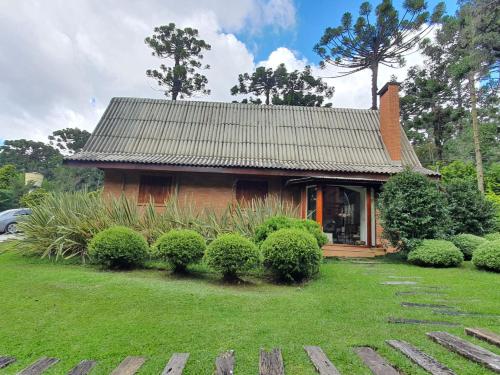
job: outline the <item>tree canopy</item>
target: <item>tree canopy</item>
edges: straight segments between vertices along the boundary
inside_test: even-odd
[[[431,14],[427,9],[427,3],[423,0],[406,0],[403,5],[404,14],[400,17],[399,13],[393,5],[391,0],[383,0],[375,9],[375,18],[372,17],[372,6],[368,1],[361,4],[357,20],[353,23],[353,15],[347,11],[342,17],[340,26],[334,27],[328,27],[319,41],[314,47],[314,51],[323,59],[321,63],[323,67],[330,64],[343,69],[337,76],[342,76],[355,73],[369,68],[372,73],[371,93],[372,97],[372,109],[377,109],[377,85],[378,69],[380,64],[391,67],[398,67],[404,65],[404,55],[417,45],[435,23],[439,22],[444,12],[444,3],[440,3],[436,6]]]
[[[180,98],[190,97],[196,93],[210,94],[210,90],[207,87],[208,80],[205,76],[197,72],[202,67],[203,51],[211,50],[211,46],[203,40],[198,38],[199,34],[197,29],[188,27],[183,29],[176,28],[174,23],[154,28],[154,34],[150,37],[145,38],[145,43],[153,49],[152,55],[160,58],[170,60],[172,67],[162,63],[158,69],[147,69],[146,75],[156,80],[158,85],[164,88],[165,95],[173,100]],[[203,69],[209,69],[209,65],[205,65]]]
[[[284,64],[280,64],[276,69],[262,67],[258,67],[252,74],[246,73],[239,75],[238,80],[240,82],[231,89],[231,95],[246,94],[252,94],[258,97],[256,98],[245,99],[241,102],[250,102],[256,104],[261,104],[260,96],[264,96],[266,104],[300,106],[321,106],[326,98],[331,98],[334,92],[334,88],[330,86],[320,78],[313,77],[310,65],[306,66],[303,71],[296,70],[289,72]]]
[[[81,150],[87,141],[90,137],[91,133],[85,130],[82,130],[78,128],[66,128],[59,130],[55,131],[50,135],[48,137],[50,145],[58,149],[62,152],[73,154]]]

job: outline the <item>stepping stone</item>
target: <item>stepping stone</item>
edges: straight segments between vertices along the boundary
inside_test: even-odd
[[[400,291],[395,293],[396,296],[415,295],[441,295],[445,294],[444,292],[432,291],[433,292],[427,291]]]
[[[470,316],[485,317],[496,318],[500,318],[500,315],[490,314],[486,314],[474,312],[468,312],[453,310],[434,310],[433,313],[437,314],[441,314],[453,316]]]
[[[12,363],[16,361],[16,358],[7,356],[0,356],[0,369],[6,367]]]
[[[189,353],[174,353],[167,364],[162,373],[162,375],[182,375],[182,373],[187,362],[189,355]]]
[[[415,285],[418,283],[414,281],[386,281],[381,283],[383,285]]]
[[[393,317],[389,317],[388,319],[388,323],[399,324],[421,324],[438,325],[457,326],[461,325],[453,322],[441,321],[423,320],[415,319],[397,318]]]
[[[315,368],[317,372],[321,375],[340,375],[340,373],[333,364],[328,358],[321,348],[317,346],[305,346],[304,348]]]
[[[388,278],[399,279],[421,279],[424,277],[414,276],[394,276],[390,275],[392,276],[387,276]]]
[[[409,302],[401,302],[401,305],[404,307],[413,307],[432,308],[444,308],[449,309],[453,308],[451,306],[436,304],[415,303]]]
[[[42,373],[50,367],[59,362],[59,359],[54,358],[42,357],[31,365],[17,374],[18,375],[37,375]]]
[[[144,363],[146,360],[144,357],[130,356],[124,359],[120,364],[111,374],[112,375],[131,375],[135,374]]]
[[[4,356],[0,356],[0,369],[6,367],[12,363],[16,361],[17,360],[13,357]]]
[[[259,375],[285,375],[283,361],[281,351],[280,349],[274,348],[270,352],[260,349],[259,371]]]
[[[400,375],[400,373],[394,368],[382,357],[371,348],[367,347],[361,347],[354,349],[357,354],[370,369],[373,374],[378,375]]]
[[[500,355],[496,354],[453,335],[446,332],[431,332],[426,335],[434,341],[442,345],[450,350],[459,354],[466,358],[478,363],[497,373],[500,373]]]
[[[386,343],[390,346],[399,351],[409,358],[412,361],[421,367],[425,370],[433,375],[456,375],[453,371],[440,363],[432,357],[421,351],[419,349],[404,341],[396,340],[387,340]]]
[[[472,336],[485,341],[493,345],[500,347],[500,335],[497,334],[492,332],[477,328],[465,328],[465,333],[470,336]]]
[[[215,362],[216,370],[216,375],[233,375],[234,373],[234,368],[235,360],[234,351],[230,351],[224,353],[217,357]]]
[[[97,362],[90,360],[83,360],[68,373],[68,375],[85,375],[89,373],[93,368],[96,364]]]

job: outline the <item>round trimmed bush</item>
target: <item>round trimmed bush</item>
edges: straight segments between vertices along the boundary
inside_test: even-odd
[[[315,237],[319,247],[321,247],[328,242],[328,238],[323,232],[320,224],[313,220],[305,220],[283,216],[275,216],[265,220],[263,223],[256,228],[254,239],[257,244],[260,244],[266,240],[270,234],[282,229],[289,228],[293,228],[304,229]]]
[[[487,241],[480,245],[475,251],[472,258],[472,262],[476,267],[497,272],[500,272],[500,239],[493,241]]]
[[[483,238],[472,234],[462,233],[464,234],[459,234],[451,238],[451,240],[455,246],[459,248],[460,251],[462,251],[465,260],[470,260],[475,249],[487,240]]]
[[[198,262],[203,258],[206,247],[206,243],[203,237],[198,233],[192,230],[172,230],[160,236],[154,245],[155,255],[167,261],[173,266],[175,271],[180,272],[184,271],[189,264]]]
[[[255,244],[246,238],[236,233],[219,235],[207,248],[205,256],[208,265],[214,269],[222,273],[226,280],[233,280],[243,273],[258,265],[259,261],[259,253]]]
[[[288,229],[282,229],[273,233],[262,243],[261,248],[264,260],[264,265],[277,279],[289,282],[298,282],[312,277],[318,272],[322,258],[322,253],[314,236],[303,229],[293,228]]]
[[[489,241],[493,241],[500,240],[500,232],[493,232],[495,233],[490,233],[484,236],[485,239]]]
[[[148,245],[144,237],[137,232],[129,228],[120,226],[115,226],[104,230],[95,235],[88,244],[88,250],[91,260],[95,263],[111,269],[126,269],[141,265],[148,253]]]
[[[460,265],[464,258],[462,253],[452,242],[443,240],[423,240],[415,249],[408,254],[408,261],[411,263],[422,266],[437,267],[455,267]]]

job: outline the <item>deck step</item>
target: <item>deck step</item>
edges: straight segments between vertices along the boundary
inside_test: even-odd
[[[357,354],[370,369],[374,375],[400,375],[400,373],[387,362],[384,358],[379,355],[376,351],[369,347],[359,347],[354,350]]]
[[[497,334],[492,332],[477,328],[465,328],[465,333],[470,336],[472,336],[487,342],[493,345],[500,347],[500,335]]]
[[[282,355],[280,349],[274,348],[269,352],[262,349],[260,350],[259,371],[259,375],[285,375]]]
[[[398,340],[387,340],[386,343],[390,346],[399,351],[409,358],[412,361],[424,369],[428,372],[433,375],[456,375],[453,371],[440,363],[432,357],[421,351],[419,349],[404,341]]]
[[[144,363],[147,360],[143,357],[133,356],[129,356],[124,359],[120,364],[111,374],[112,375],[131,375],[135,374]]]
[[[308,355],[315,368],[320,375],[340,375],[340,373],[333,364],[328,358],[321,348],[317,346],[305,346],[304,349]]]
[[[234,351],[229,351],[224,353],[223,353],[217,357],[215,362],[216,370],[216,375],[233,375],[234,373],[234,368],[235,360]]]
[[[68,373],[68,375],[86,375],[94,368],[97,363],[96,361],[88,360],[83,360]]]
[[[189,357],[189,353],[174,353],[167,364],[162,373],[162,375],[182,375],[182,373]]]
[[[6,367],[12,363],[16,361],[17,360],[13,357],[5,356],[0,356],[0,369]]]
[[[50,367],[59,362],[59,359],[55,358],[43,357],[38,360],[17,374],[18,375],[37,375],[41,374],[47,370]]]
[[[460,338],[445,332],[431,332],[426,335],[434,341],[442,345],[450,350],[459,354],[466,358],[476,362],[499,374],[500,372],[500,356],[481,347],[473,344]]]

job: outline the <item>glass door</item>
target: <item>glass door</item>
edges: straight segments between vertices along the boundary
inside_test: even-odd
[[[355,187],[333,186],[323,186],[323,231],[329,236],[332,243],[356,245],[362,245],[366,244],[365,205],[365,199],[366,189]]]

